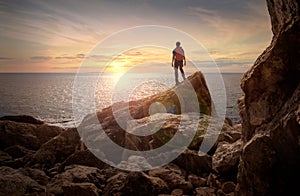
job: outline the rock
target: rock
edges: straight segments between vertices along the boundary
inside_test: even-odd
[[[31,116],[25,115],[18,115],[16,116],[6,116],[0,117],[0,121],[9,121],[18,122],[32,124],[39,125],[44,124],[44,122],[35,118]]]
[[[255,131],[256,127],[266,123],[270,122],[282,107],[292,95],[299,83],[300,61],[298,57],[300,50],[300,44],[299,36],[300,32],[299,21],[299,3],[295,0],[283,1],[279,0],[275,1],[267,0],[268,4],[269,12],[272,13],[276,12],[276,16],[271,16],[274,23],[279,17],[281,22],[288,22],[283,24],[273,24],[273,28],[277,25],[282,28],[274,31],[277,33],[274,36],[271,44],[265,51],[256,61],[254,65],[244,76],[242,80],[241,87],[245,94],[244,99],[244,110],[240,110],[243,120],[243,125],[245,140],[248,141]],[[292,19],[288,19],[292,12],[295,17]],[[295,10],[291,12],[287,10]]]
[[[232,144],[229,144],[224,142],[219,144],[217,149],[212,158],[212,168],[220,174],[220,175],[229,177],[230,178],[236,178],[238,165],[239,163],[240,156],[242,149],[242,142],[243,141],[239,140]]]
[[[169,192],[169,188],[167,184],[162,179],[155,177],[153,177],[149,176],[142,172],[131,172],[127,177],[124,183],[124,187],[121,192],[125,195],[147,195],[152,196],[160,194],[167,193]]]
[[[210,187],[219,189],[220,187],[221,189],[221,183],[218,178],[219,178],[216,174],[210,173],[207,179],[207,185]]]
[[[1,151],[0,152],[0,162],[1,166],[4,162],[11,161],[12,159],[12,158],[8,153]]]
[[[98,125],[94,125],[99,121],[107,136],[117,144],[120,146],[125,147],[125,143],[129,149],[133,149],[137,147],[142,148],[139,144],[132,144],[132,147],[128,144],[132,141],[143,141],[148,139],[141,136],[131,135],[120,127],[120,123],[126,126],[128,121],[134,119],[141,119],[149,116],[149,109],[151,105],[158,104],[166,108],[167,113],[174,114],[181,114],[181,108],[186,108],[185,109],[184,113],[193,112],[200,113],[196,108],[200,108],[201,113],[210,115],[214,110],[210,95],[204,77],[201,72],[196,72],[180,85],[161,93],[139,100],[126,103],[118,103],[114,105],[97,112],[97,119],[91,115],[86,116],[79,127],[79,130],[85,141],[94,140],[102,137],[97,129]],[[198,101],[191,100],[191,93],[197,94]],[[107,156],[115,153],[110,151],[109,153],[103,153]],[[180,107],[179,99],[185,99],[181,101],[182,107]],[[191,89],[188,88],[189,84],[193,85]],[[113,108],[117,108],[116,111],[113,112]],[[152,111],[152,115],[158,112]],[[130,141],[126,141],[127,138],[131,138]],[[121,160],[116,160],[113,162],[117,162]]]
[[[198,176],[194,174],[190,174],[188,177],[188,181],[191,182],[194,188],[201,187],[202,187],[206,186],[207,182],[208,181],[204,178]]]
[[[119,172],[119,173],[111,177],[107,180],[107,185],[105,187],[103,192],[103,196],[120,195],[122,195],[122,190],[124,187],[124,183],[127,177],[127,174],[123,172]]]
[[[65,160],[78,149],[79,149],[80,145],[80,138],[76,129],[74,128],[69,128],[63,132],[59,135],[51,139],[47,142],[41,146],[41,147],[33,156],[32,160],[29,165],[32,165],[36,163],[41,164],[47,167],[48,168],[52,167],[55,163],[63,162]]]
[[[45,186],[46,185],[47,185],[49,181],[49,177],[46,175],[44,171],[38,169],[30,168],[22,168],[17,171],[19,171],[24,175],[29,177],[34,180],[41,185]]]
[[[227,194],[235,191],[235,184],[232,182],[226,182],[222,184],[222,188],[223,192]]]
[[[171,195],[176,196],[183,196],[184,195],[184,191],[181,189],[174,189],[171,193]]]
[[[194,195],[197,196],[214,196],[216,195],[215,191],[216,192],[214,188],[206,187],[199,187],[195,189],[195,191]]]
[[[75,196],[97,196],[99,195],[98,192],[99,191],[97,187],[94,184],[90,183],[71,183],[66,185],[65,184],[62,188],[64,193],[64,195]]]
[[[4,149],[12,146],[17,145],[24,147],[30,150],[35,150],[39,149],[41,145],[53,137],[54,137],[60,133],[63,129],[58,127],[41,124],[32,124],[20,122],[16,122],[8,120],[1,120],[0,123],[0,149]]]
[[[185,170],[198,175],[206,177],[212,170],[212,157],[206,154],[197,154],[199,153],[194,151],[188,150],[186,150],[186,151],[179,155],[173,162]]]
[[[165,166],[164,166],[161,168],[154,169],[149,171],[149,176],[158,177],[166,182],[171,190],[174,189],[178,189],[182,190],[185,194],[189,194],[192,192],[193,188],[193,186],[191,182],[185,180],[185,172],[184,172],[177,166],[173,164],[169,164]]]
[[[242,136],[244,143],[239,166],[237,193],[241,195],[274,195],[298,192],[297,183],[294,179],[298,178],[300,174],[300,147],[299,143],[300,133],[299,115],[298,111],[300,100],[300,61],[299,57],[300,51],[300,16],[299,12],[300,2],[297,0],[267,0],[268,7],[271,18],[274,36],[271,44],[257,60],[252,68],[244,75],[241,85],[243,91],[245,95],[239,102],[240,113],[243,127]]]
[[[300,10],[299,5],[299,1],[289,0],[282,1],[278,0],[274,1],[270,0],[267,0],[268,4],[268,9],[271,17],[272,29],[274,35],[278,35],[282,30],[286,28],[287,24],[290,24],[294,19],[299,17]]]
[[[105,180],[103,175],[100,170],[96,168],[76,165],[72,165],[74,166],[70,166],[66,167],[66,171],[53,177],[49,183],[47,185],[47,189],[48,193],[56,195],[65,194],[66,190],[68,194],[69,193],[75,190],[79,190],[83,192],[83,193],[90,192],[92,193],[95,189],[94,190],[94,186],[90,185],[93,184],[97,187],[97,192],[99,191],[98,189],[104,188],[101,185],[105,184]],[[89,183],[87,184],[80,184],[82,183]]]
[[[32,194],[39,195],[45,193],[45,188],[46,187],[42,186],[32,179],[30,177],[26,176],[19,171],[8,167],[2,166],[4,167],[0,167],[0,185],[1,195],[14,195],[18,196],[18,195],[22,196],[28,194]]]
[[[87,149],[83,151],[79,151],[75,152],[66,159],[62,164],[61,168],[63,168],[66,166],[75,164],[76,165],[80,165],[92,167],[95,167],[99,169],[104,169],[110,167],[110,166],[103,162],[88,150]]]
[[[134,171],[147,170],[152,169],[152,167],[148,162],[146,158],[141,156],[140,156],[133,155],[129,156],[127,161],[121,161],[117,166],[118,168],[126,170]]]
[[[12,156],[14,158],[20,158],[25,156],[26,155],[31,155],[36,151],[29,150],[26,148],[22,146],[18,145],[13,145],[15,146],[11,146],[3,150]]]

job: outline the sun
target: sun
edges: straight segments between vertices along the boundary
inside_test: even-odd
[[[111,64],[111,65],[114,69],[118,69],[121,68],[124,63],[124,62],[117,61],[113,61]]]
[[[124,72],[125,70],[125,66],[126,62],[122,61],[112,61],[108,67],[107,67],[106,71],[108,72],[112,72],[117,73]]]

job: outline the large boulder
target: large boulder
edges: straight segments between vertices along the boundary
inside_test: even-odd
[[[141,119],[157,113],[165,113],[178,114],[190,112],[195,112],[210,115],[214,112],[214,108],[208,88],[206,84],[204,76],[201,72],[196,72],[185,81],[179,85],[166,91],[140,100],[132,101],[128,103],[116,103],[109,107],[97,112],[97,117],[90,115],[86,116],[79,127],[79,130],[82,135],[94,135],[94,132],[100,132],[91,126],[99,121],[107,136],[117,144],[124,147],[125,145],[125,140],[124,140],[126,132],[120,125],[121,124],[125,126],[129,120],[136,119]],[[143,139],[142,135],[139,137],[137,136],[133,135],[131,136],[137,140]]]
[[[300,148],[299,144],[300,132],[299,110],[300,100],[300,60],[299,56],[300,52],[300,0],[267,0],[268,8],[271,16],[272,28],[274,36],[271,44],[256,61],[253,67],[244,75],[241,85],[245,95],[239,102],[240,112],[242,119],[243,132],[242,135],[244,145],[239,166],[237,193],[241,195],[271,195],[286,194],[295,191],[299,193],[297,183],[294,179],[298,178],[300,174]]]

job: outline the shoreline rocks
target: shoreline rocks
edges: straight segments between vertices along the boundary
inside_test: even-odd
[[[61,128],[42,123],[35,123],[34,119],[24,122],[13,120],[18,117],[3,118],[0,122],[0,133],[1,137],[0,154],[1,162],[0,169],[0,180],[9,182],[15,186],[0,187],[3,194],[9,194],[22,195],[26,194],[53,195],[70,195],[74,194],[91,195],[130,195],[134,194],[143,195],[175,194],[196,195],[206,193],[229,192],[231,185],[236,185],[236,178],[227,179],[218,174],[217,166],[214,165],[213,157],[216,150],[221,154],[225,149],[217,147],[222,143],[234,144],[241,136],[240,130],[232,127],[228,120],[220,119],[205,114],[193,113],[193,110],[183,114],[154,112],[153,114],[144,113],[146,107],[158,100],[171,100],[174,93],[170,90],[159,95],[164,99],[159,99],[158,95],[148,98],[146,102],[142,100],[135,106],[131,104],[131,110],[136,109],[135,113],[139,118],[130,120],[126,125],[131,129],[132,133],[121,131],[117,121],[111,115],[112,109],[108,108],[98,112],[95,119],[87,116],[81,125],[84,131],[79,134],[75,128]],[[85,145],[83,136],[103,146],[106,141],[101,135],[97,134],[97,130],[93,120],[99,120],[104,128],[106,134],[113,138],[123,147],[140,151],[155,149],[163,145],[172,138],[180,126],[181,139],[172,144],[178,145],[195,130],[196,135],[191,138],[192,142],[184,152],[170,163],[159,168],[151,169],[153,161],[168,155],[157,154],[152,157],[145,158],[128,154],[126,164],[130,163],[132,168],[150,168],[142,172],[124,171],[113,167],[96,157]],[[197,73],[189,78],[195,89],[204,88],[205,96],[210,99],[209,92],[202,86],[206,83],[201,73]],[[159,129],[151,135],[142,137],[138,140],[133,134],[151,131],[153,125],[160,125]],[[28,182],[21,186],[18,185],[19,181],[13,179],[9,179],[6,173],[1,173],[2,171],[17,175],[16,179],[20,179]],[[206,137],[208,154],[197,152]],[[213,104],[208,101],[206,107],[213,112]],[[124,162],[116,159],[115,164],[121,167]],[[182,83],[176,89],[184,88],[186,84]],[[118,117],[125,119],[122,112]],[[109,153],[113,156],[111,149],[107,149]],[[229,152],[223,156],[231,156]],[[198,98],[202,96],[198,93]]]

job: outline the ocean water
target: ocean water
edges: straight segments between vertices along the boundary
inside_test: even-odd
[[[80,74],[76,79],[83,83],[82,89],[73,89],[74,80],[76,75],[72,73],[11,73],[7,74],[2,73],[0,76],[0,116],[9,115],[30,115],[43,120],[51,124],[59,125],[65,127],[74,126],[72,104],[72,93],[80,93],[84,94],[85,89],[91,88],[89,81],[94,77],[97,81],[94,95],[95,105],[98,110],[109,106],[113,103],[119,101],[124,101],[137,99],[161,92],[174,85],[174,78],[173,74],[137,74],[128,81],[118,79],[118,76],[111,74],[102,75],[100,78],[98,74]],[[224,73],[222,75],[225,86],[226,94],[220,94],[220,96],[226,96],[227,100],[226,109],[226,116],[232,120],[234,124],[238,123],[239,119],[237,104],[237,100],[242,96],[242,92],[240,88],[240,80],[243,74],[237,73]],[[214,86],[214,82],[215,74],[204,74],[210,88],[211,94],[217,94],[222,91],[222,87]]]

